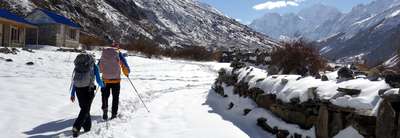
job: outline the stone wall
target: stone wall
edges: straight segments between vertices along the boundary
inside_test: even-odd
[[[261,89],[257,88],[253,88],[249,89],[249,83],[244,80],[238,81],[239,74],[235,74],[235,70],[240,69],[234,67],[232,71],[224,69],[220,70],[219,76],[216,80],[214,90],[222,96],[225,96],[222,85],[223,83],[229,86],[234,86],[234,94],[237,94],[241,97],[246,98],[246,97],[250,98],[256,102],[258,106],[270,111],[275,115],[288,123],[299,125],[301,128],[306,130],[315,127],[316,136],[319,138],[330,138],[335,136],[342,130],[350,126],[354,128],[362,135],[367,138],[395,138],[400,137],[400,132],[399,128],[400,122],[399,116],[400,104],[400,98],[397,88],[397,94],[388,96],[383,94],[387,92],[396,90],[381,90],[383,101],[379,107],[378,115],[374,116],[366,115],[360,111],[350,108],[339,107],[330,103],[329,101],[315,98],[306,102],[300,103],[300,99],[292,99],[289,103],[285,103],[280,100],[273,94],[269,94]],[[309,88],[307,92],[311,95],[316,95],[315,88]],[[274,131],[270,129],[272,133]]]

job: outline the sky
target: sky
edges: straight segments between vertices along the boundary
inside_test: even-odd
[[[341,11],[345,13],[350,11],[352,7],[361,4],[365,4],[370,2],[374,0],[197,0],[211,5],[226,15],[239,21],[245,24],[250,24],[252,20],[253,20],[262,16],[266,13],[270,12],[281,13],[281,14],[294,12],[295,13],[302,9],[318,3],[335,7]]]

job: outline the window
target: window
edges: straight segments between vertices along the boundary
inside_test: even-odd
[[[69,38],[73,40],[76,40],[76,30],[74,29],[70,29],[69,32]]]
[[[17,27],[11,26],[11,41],[14,42],[19,42],[19,31]]]

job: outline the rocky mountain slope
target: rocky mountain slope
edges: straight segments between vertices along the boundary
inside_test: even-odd
[[[326,13],[326,19],[317,17],[318,16],[311,16],[307,20],[316,21],[321,21],[310,25],[316,27],[307,29],[300,25],[294,27],[290,26],[276,26],[273,28],[289,28],[289,30],[282,30],[285,31],[278,34],[270,34],[271,36],[284,35],[288,34],[287,32],[296,32],[295,35],[286,35],[290,37],[302,37],[319,42],[321,53],[332,60],[344,60],[351,59],[355,57],[360,57],[366,60],[368,65],[373,66],[379,64],[395,55],[400,46],[399,37],[400,21],[399,16],[400,4],[400,0],[375,0],[368,4],[361,4],[354,7],[352,9],[349,13],[340,14],[333,12],[321,12],[325,10],[330,11],[325,8],[317,8],[323,6],[314,6],[308,9],[310,10],[314,10],[314,13]],[[253,23],[252,27],[259,31],[263,31],[256,27],[257,20]],[[298,18],[303,19],[306,14],[299,15],[303,12],[299,12]],[[267,22],[275,22],[270,20]],[[298,22],[297,20],[292,22]]]
[[[343,59],[352,58],[356,56],[361,57],[367,61],[367,64],[372,66],[380,64],[385,61],[397,54],[400,47],[400,4],[399,6],[395,6],[385,11],[367,19],[363,22],[359,22],[359,25],[353,27],[348,33],[344,33],[340,34],[335,37],[321,41],[322,45],[324,46],[321,52],[328,57],[336,60],[339,59]],[[352,31],[356,32],[353,34],[350,32]]]
[[[195,46],[216,47],[220,48],[233,47],[251,48],[270,47],[276,44],[269,38],[232,19],[225,16],[210,6],[193,0],[70,0],[66,1],[56,0],[8,0],[1,2],[0,7],[8,9],[22,15],[26,15],[35,8],[44,8],[52,10],[71,18],[82,26],[84,31],[109,41],[114,40],[120,40],[126,43],[135,40],[150,40],[164,47],[184,47]]]

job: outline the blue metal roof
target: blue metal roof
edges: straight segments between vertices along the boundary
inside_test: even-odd
[[[7,10],[3,9],[0,9],[0,17],[10,20],[21,23],[35,26],[36,25],[32,23],[17,15],[12,13]]]
[[[71,20],[63,16],[59,15],[55,13],[44,9],[40,9],[41,11],[51,18],[56,22],[62,24],[67,25],[72,27],[81,28],[79,24],[75,23]]]

